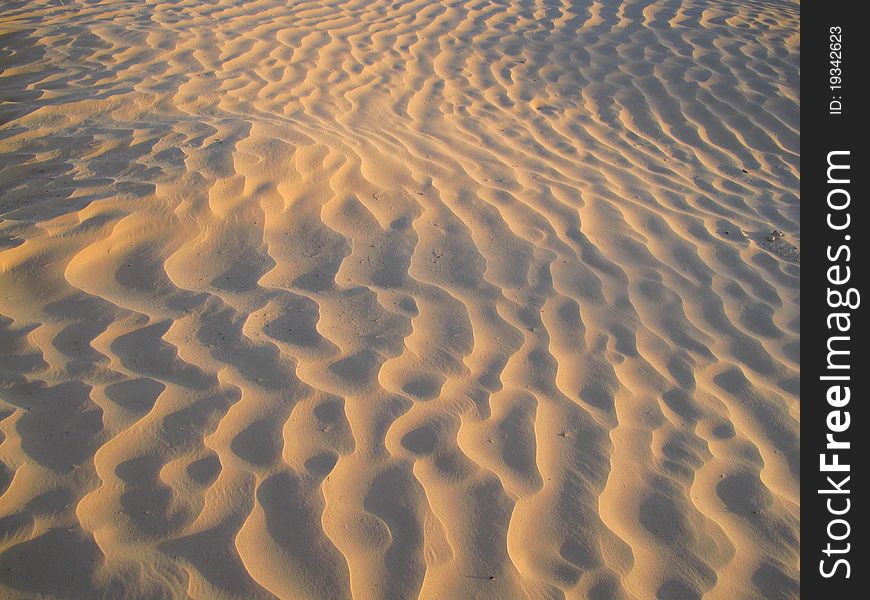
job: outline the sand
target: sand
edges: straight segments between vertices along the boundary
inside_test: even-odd
[[[799,596],[799,7],[786,1],[577,2],[527,1],[34,0],[2,2],[0,20],[0,595],[5,598],[386,599],[791,599]]]

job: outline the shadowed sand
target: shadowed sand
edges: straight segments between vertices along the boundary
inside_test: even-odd
[[[792,2],[439,1],[37,0],[1,3],[0,26],[0,595],[10,598],[383,599],[791,599],[799,596],[799,8]]]

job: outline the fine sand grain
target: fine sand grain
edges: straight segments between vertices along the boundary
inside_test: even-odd
[[[702,1],[328,0],[320,3],[273,0],[4,0],[0,7],[0,596],[4,598],[387,599],[791,599],[799,596],[799,6],[787,1]]]

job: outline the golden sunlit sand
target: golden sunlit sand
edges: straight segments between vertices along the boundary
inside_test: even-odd
[[[384,599],[790,599],[799,597],[799,5],[784,1],[565,2],[537,1],[32,0],[0,4],[0,596],[5,598]]]

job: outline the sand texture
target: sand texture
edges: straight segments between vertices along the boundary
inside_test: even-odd
[[[799,597],[799,6],[786,1],[718,1],[338,0],[291,2],[280,0],[4,0],[0,9],[0,598],[385,599],[791,599]]]

